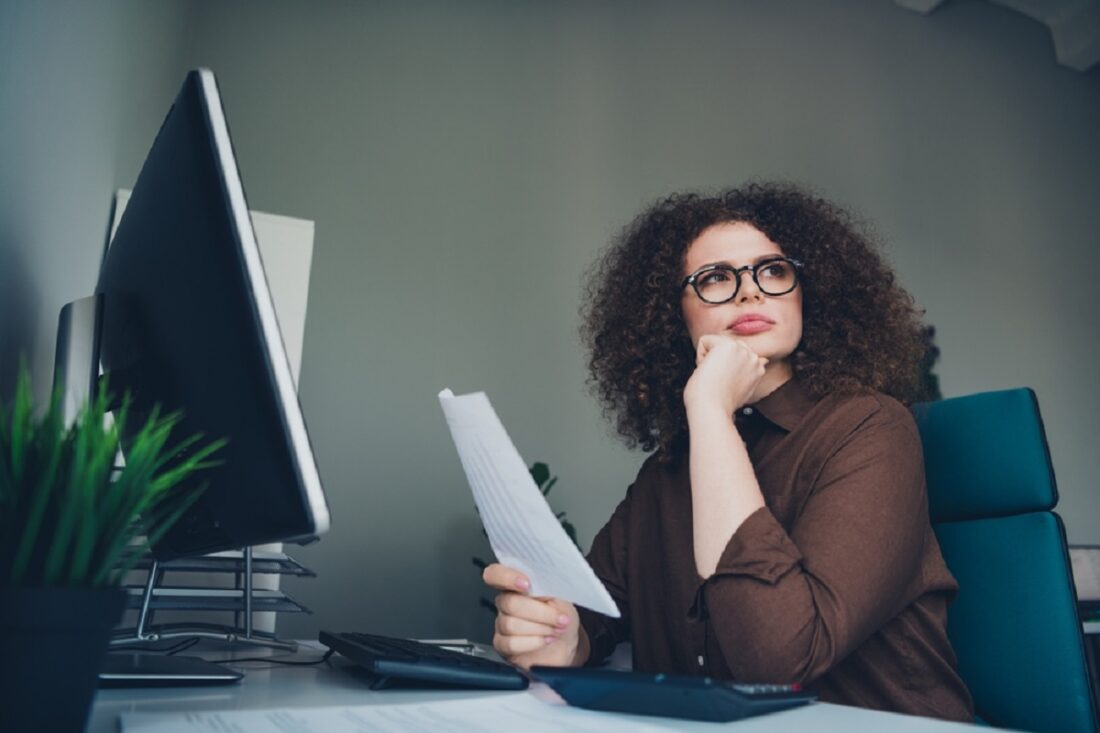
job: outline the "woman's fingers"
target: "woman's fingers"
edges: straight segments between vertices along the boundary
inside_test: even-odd
[[[711,350],[721,343],[726,339],[732,339],[732,337],[715,334],[705,334],[699,338],[696,348],[696,364],[701,363]]]
[[[756,355],[755,352],[747,342],[742,338],[726,333],[719,334],[705,334],[700,337],[697,346],[697,357],[702,358],[713,349],[722,345],[726,345],[733,349],[742,350],[747,354]]]
[[[501,655],[507,658],[543,649],[554,641],[554,637],[532,636],[510,636],[498,634],[494,634],[493,646]]]
[[[483,581],[488,585],[498,590],[527,592],[530,588],[530,582],[523,574],[518,571],[498,563],[494,563],[487,566],[483,572]]]
[[[516,593],[500,593],[496,598],[496,605],[500,613],[551,627],[563,628],[569,625],[571,621],[569,615],[556,608],[548,601],[533,598]]]
[[[767,359],[759,356],[744,340],[728,334],[706,334],[701,336],[696,346],[696,363],[697,367],[714,349],[725,349],[727,357],[739,362],[757,367],[762,369],[767,363]]]
[[[498,610],[493,641],[494,648],[507,659],[512,660],[518,656],[532,663],[568,663],[575,653],[579,628],[579,622],[575,608],[567,602],[529,596],[530,582],[522,573],[506,566],[494,563],[483,570],[483,579],[486,584],[501,591],[494,599]]]
[[[696,368],[684,389],[684,402],[689,414],[698,409],[710,410],[717,405],[728,415],[745,404],[755,402],[758,398],[756,391],[765,373],[767,360],[759,356],[744,340],[727,333],[717,334],[706,334],[700,337],[697,344],[697,361]]]
[[[539,623],[515,616],[501,613],[497,615],[495,627],[496,632],[505,636],[556,636],[562,632],[555,626]]]

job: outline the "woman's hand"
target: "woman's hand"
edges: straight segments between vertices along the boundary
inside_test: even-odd
[[[700,338],[696,347],[696,368],[684,389],[684,403],[689,415],[696,410],[718,408],[726,418],[741,406],[757,401],[756,392],[765,373],[767,360],[759,356],[739,338],[724,334],[707,334]]]
[[[588,656],[588,640],[579,622],[579,617],[574,605],[563,600],[551,598],[535,598],[528,595],[530,583],[522,574],[511,568],[495,563],[486,567],[483,573],[484,583],[500,591],[496,598],[497,614],[493,645],[499,654],[511,663],[527,669],[535,665],[558,666],[580,666]]]

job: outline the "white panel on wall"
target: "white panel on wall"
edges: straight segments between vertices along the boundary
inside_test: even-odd
[[[302,355],[315,222],[285,216],[253,211],[251,216],[272,297],[291,368],[294,381],[298,386]]]

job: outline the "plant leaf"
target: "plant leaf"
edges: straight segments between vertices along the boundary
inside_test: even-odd
[[[550,473],[547,464],[542,462],[536,462],[530,467],[529,471],[536,485],[541,488],[550,477]]]
[[[125,431],[134,404],[128,393],[117,403],[107,389],[106,380],[100,380],[96,395],[83,406],[73,424],[66,429],[61,409],[62,393],[55,391],[43,416],[36,419],[29,374],[24,361],[10,410],[0,400],[0,585],[46,585],[57,584],[101,586],[119,583],[123,573],[140,559],[142,549],[157,541],[199,497],[206,486],[187,482],[191,476],[221,463],[214,455],[228,443],[224,439],[206,442],[201,433],[170,442],[182,416],[178,412],[162,417],[159,407],[154,407],[134,435]],[[115,466],[124,435],[127,441],[124,466]],[[113,421],[106,415],[114,407]],[[142,543],[134,542],[144,531]]]

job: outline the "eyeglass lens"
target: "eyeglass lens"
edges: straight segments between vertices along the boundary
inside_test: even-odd
[[[720,303],[732,299],[739,289],[740,278],[744,274],[749,274],[747,270],[738,271],[730,267],[720,266],[700,274],[695,281],[695,289],[702,300],[712,303]],[[758,264],[750,271],[762,293],[769,295],[781,295],[791,291],[795,287],[796,281],[795,267],[788,260],[775,260]]]

